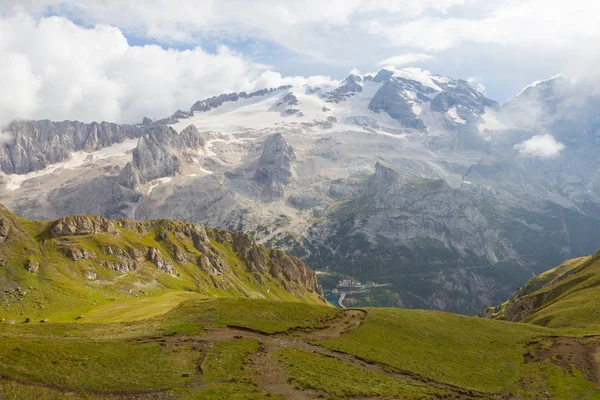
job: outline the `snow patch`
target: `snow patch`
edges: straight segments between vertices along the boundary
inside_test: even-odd
[[[493,131],[509,129],[509,127],[499,121],[498,120],[494,111],[488,108],[486,108],[484,113],[485,114],[481,115],[482,122],[477,125],[480,132],[488,130]]]
[[[467,121],[466,121],[458,115],[457,109],[456,107],[452,107],[447,111],[447,115],[455,122],[461,124],[466,124]]]

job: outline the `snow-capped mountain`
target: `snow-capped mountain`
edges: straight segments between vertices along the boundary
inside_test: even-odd
[[[7,127],[12,139],[0,144],[0,203],[29,218],[50,218],[79,213],[143,219],[169,217],[252,232],[262,243],[287,249],[304,258],[313,267],[387,285],[359,299],[363,303],[434,308],[473,313],[483,306],[504,300],[522,281],[565,258],[592,252],[600,229],[599,173],[595,167],[600,121],[600,95],[562,78],[536,83],[502,106],[464,82],[415,69],[383,70],[371,75],[351,75],[337,84],[325,87],[287,86],[248,93],[229,93],[201,100],[169,117],[132,126],[41,121],[18,121]]]

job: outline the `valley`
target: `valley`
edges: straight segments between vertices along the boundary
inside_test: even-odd
[[[597,255],[575,259],[532,279],[502,307],[487,310],[491,318],[473,317],[439,311],[364,307],[337,308],[326,302],[316,281],[316,275],[297,259],[257,245],[250,236],[171,220],[139,222],[76,215],[49,222],[25,220],[2,208],[0,242],[2,296],[0,314],[0,399],[77,399],[306,399],[329,398],[377,399],[592,399],[600,397],[600,338],[595,297],[586,294],[598,280]],[[118,249],[143,245],[156,249],[127,268],[116,267],[130,262]],[[362,283],[330,276],[342,290],[378,289],[373,282]],[[516,320],[515,314],[529,323],[503,321],[498,319]],[[113,254],[100,250],[110,242]],[[545,303],[523,300],[527,297],[544,299]],[[207,271],[206,258],[214,270]],[[577,300],[577,311],[570,305]]]
[[[0,400],[600,400],[600,146],[599,1],[490,0],[251,0],[0,0]]]

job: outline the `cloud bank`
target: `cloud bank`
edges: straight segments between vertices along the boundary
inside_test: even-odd
[[[575,77],[597,73],[593,68],[600,57],[597,17],[600,12],[600,3],[587,0],[403,0],[301,0],[283,2],[279,0],[147,0],[114,0],[92,1],[70,0],[0,0],[0,57],[6,62],[0,63],[0,125],[12,116],[35,118],[109,119],[125,122],[135,122],[145,115],[157,117],[169,114],[201,98],[225,91],[248,90],[285,83],[300,76],[323,74],[341,79],[352,68],[371,72],[376,65],[415,66],[456,78],[476,77],[477,88],[499,102],[506,101],[531,81],[558,73]],[[136,43],[155,43],[161,46],[132,46]],[[188,51],[166,50],[174,47]]]
[[[286,84],[322,84],[328,82],[330,78],[319,76],[310,78],[282,76],[265,65],[257,63],[225,46],[219,46],[213,54],[198,47],[188,50],[165,49],[156,45],[130,46],[120,29],[105,25],[97,25],[89,29],[76,25],[64,17],[48,17],[37,20],[23,13],[10,17],[0,18],[0,108],[0,127],[17,118],[62,120],[66,119],[86,121],[103,120],[125,123],[140,122],[145,115],[154,118],[170,115],[178,109],[188,109],[197,100],[224,92],[247,91]]]
[[[378,65],[383,66],[391,65],[397,67],[409,65],[413,66],[414,65],[427,61],[434,61],[436,58],[431,55],[423,53],[407,53],[388,58],[379,62]]]
[[[553,135],[547,134],[542,135],[536,135],[529,139],[515,145],[514,148],[518,151],[520,155],[528,157],[547,158],[552,158],[556,157],[565,149],[565,145],[556,140]]]

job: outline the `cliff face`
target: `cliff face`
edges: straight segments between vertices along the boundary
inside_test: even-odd
[[[0,142],[0,170],[7,174],[24,174],[43,169],[52,164],[66,161],[71,158],[71,153],[82,150],[88,152],[96,151],[128,139],[140,137],[145,130],[141,127],[104,122],[88,124],[76,121],[53,122],[48,120],[32,121],[28,120],[13,122],[5,128],[5,132],[10,136],[10,140],[4,143]]]
[[[24,220],[0,208],[0,266],[6,273],[0,274],[0,287],[15,288],[27,284],[35,287],[61,285],[62,279],[68,277],[69,287],[83,291],[87,297],[106,290],[129,293],[140,288],[168,289],[194,291],[210,296],[226,296],[277,299],[325,304],[314,272],[301,261],[280,251],[259,246],[251,236],[245,233],[206,228],[202,225],[172,220],[157,220],[141,222],[126,219],[113,221],[99,216],[68,216],[49,223]]]
[[[258,162],[258,166],[255,175],[256,181],[264,185],[262,196],[264,201],[272,201],[282,199],[285,187],[292,180],[294,173],[292,164],[296,158],[293,150],[284,139],[282,135],[278,133],[267,137],[264,143],[263,150]]]

